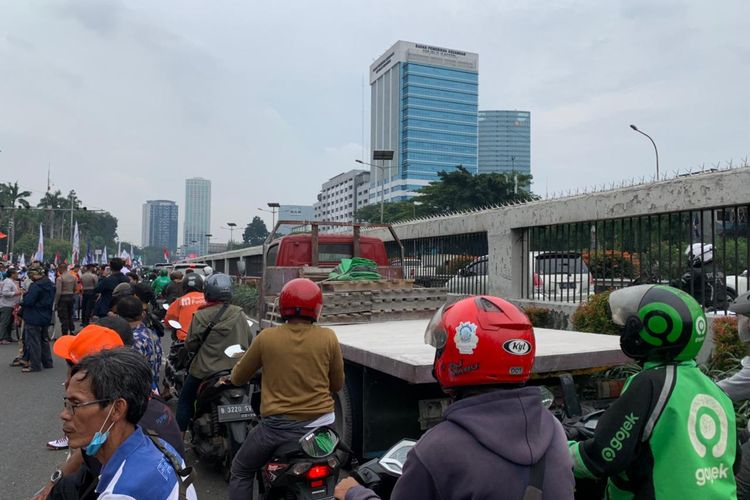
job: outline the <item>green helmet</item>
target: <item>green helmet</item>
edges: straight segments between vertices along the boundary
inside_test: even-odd
[[[159,275],[162,276],[168,276],[169,273],[167,269],[163,268],[159,271]]]
[[[641,285],[624,288],[611,293],[608,304],[613,322],[621,327],[621,348],[626,355],[637,360],[654,361],[683,361],[695,359],[702,346],[707,332],[707,321],[702,308],[692,296],[676,288],[660,285]]]

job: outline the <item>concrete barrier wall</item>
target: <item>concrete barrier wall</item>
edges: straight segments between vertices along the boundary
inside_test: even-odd
[[[521,263],[523,259],[523,240],[529,227],[590,221],[682,211],[707,209],[742,204],[750,204],[750,168],[743,168],[680,177],[673,179],[605,191],[587,193],[558,199],[547,199],[529,203],[423,219],[396,224],[394,228],[402,240],[480,232],[487,233],[489,251],[488,292],[505,297],[521,297]],[[219,270],[236,272],[236,264],[241,258],[262,253],[262,247],[252,247],[203,257],[194,260],[206,260]],[[388,241],[392,239],[388,230],[373,230],[366,233]]]

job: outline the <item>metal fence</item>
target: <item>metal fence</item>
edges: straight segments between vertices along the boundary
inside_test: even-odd
[[[748,215],[748,204],[702,210],[676,212],[526,228],[523,240],[522,297],[543,301],[582,302],[594,293],[641,283],[660,283],[678,287],[691,294],[708,309],[723,310],[735,296],[748,290],[747,272],[750,259]]]
[[[405,255],[403,264],[405,277],[414,280],[417,286],[430,287],[447,287],[450,293],[479,294],[487,293],[488,255],[487,232],[472,233],[402,240]],[[401,264],[398,248],[394,241],[388,241],[386,247],[391,264],[396,265]]]

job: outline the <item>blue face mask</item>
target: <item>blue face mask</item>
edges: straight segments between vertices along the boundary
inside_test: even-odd
[[[93,438],[89,444],[85,447],[85,452],[88,456],[92,456],[96,455],[101,448],[106,442],[109,436],[109,432],[114,424],[114,422],[111,423],[107,431],[103,432],[102,431],[107,420],[111,415],[114,405],[113,404],[99,431],[96,432]]]

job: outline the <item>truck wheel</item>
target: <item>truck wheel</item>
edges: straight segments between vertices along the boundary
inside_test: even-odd
[[[334,429],[337,433],[344,444],[351,449],[353,438],[353,420],[351,400],[349,394],[347,386],[345,384],[343,389],[333,394],[334,404],[335,419]]]

